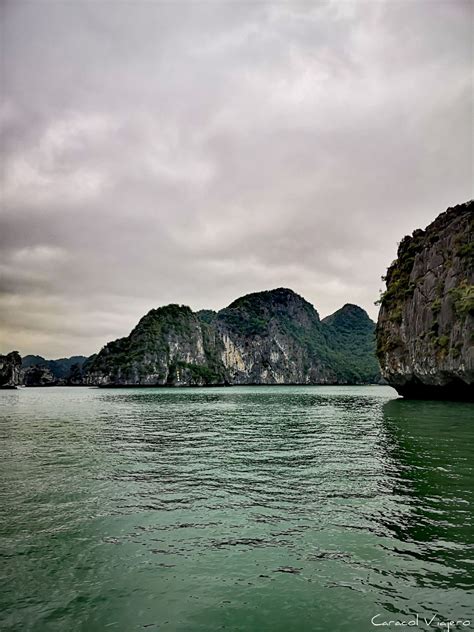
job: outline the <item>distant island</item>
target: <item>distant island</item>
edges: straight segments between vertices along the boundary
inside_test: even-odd
[[[187,306],[171,305],[153,310],[143,317],[129,336],[110,343],[85,365],[87,383],[103,385],[174,385],[297,384],[347,384],[376,382],[381,378],[375,354],[375,326],[364,310],[354,305],[347,305],[322,321],[313,306],[290,289],[281,288],[273,290],[250,294],[235,300],[226,308],[216,313],[208,310],[195,313]]]
[[[203,310],[195,313],[187,306],[174,304],[154,309],[144,316],[128,336],[109,343],[99,353],[88,358],[80,357],[50,361],[38,356],[25,356],[17,373],[17,382],[29,386],[66,385],[131,386],[197,386],[255,384],[367,384],[380,382],[380,371],[375,352],[375,324],[363,309],[355,305],[346,304],[338,311],[322,320],[312,305],[290,289],[279,288],[274,290],[250,294],[236,300],[218,312]]]

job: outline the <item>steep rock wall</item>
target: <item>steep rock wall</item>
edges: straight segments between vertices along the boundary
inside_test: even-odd
[[[21,358],[18,352],[14,351],[4,355],[0,355],[0,388],[14,388],[21,382]]]
[[[416,230],[412,236],[405,237],[399,245],[397,258],[388,270],[386,276],[387,290],[382,296],[377,328],[377,352],[383,376],[401,395],[417,398],[473,399],[474,363],[474,242],[473,238],[474,206],[473,201],[448,209],[424,230]]]

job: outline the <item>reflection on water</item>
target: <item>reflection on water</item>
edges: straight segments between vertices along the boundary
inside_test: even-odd
[[[393,494],[401,499],[406,510],[403,521],[398,516],[385,522],[386,526],[392,531],[395,539],[391,548],[394,552],[424,562],[423,567],[414,573],[417,585],[429,588],[473,590],[474,586],[473,563],[469,550],[474,541],[473,514],[473,447],[474,431],[472,415],[472,405],[467,403],[454,404],[446,402],[412,402],[399,399],[384,404],[384,425],[387,435],[387,454],[392,460],[397,471],[391,472],[391,478],[394,482]]]
[[[472,471],[474,447],[471,405],[436,402],[409,402],[395,398],[394,391],[384,387],[261,387],[255,388],[161,390],[108,390],[60,388],[4,392],[0,400],[1,547],[6,588],[0,597],[2,630],[142,630],[280,632],[315,630],[363,632],[374,629],[369,620],[377,613],[389,620],[411,613],[438,617],[437,621],[473,618],[473,574],[470,548],[473,544]]]

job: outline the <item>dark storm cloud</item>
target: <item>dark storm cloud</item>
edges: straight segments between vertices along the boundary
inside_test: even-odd
[[[2,349],[55,355],[94,352],[109,339],[126,334],[147,309],[169,302],[184,302],[195,308],[223,306],[242,293],[284,285],[302,293],[324,316],[349,301],[364,306],[374,318],[381,275],[395,255],[397,240],[417,227],[425,225],[448,206],[472,197],[472,149],[470,136],[472,112],[472,4],[468,2],[409,2],[240,3],[78,2],[3,2],[2,7],[2,48],[0,129],[3,152],[0,249]]]

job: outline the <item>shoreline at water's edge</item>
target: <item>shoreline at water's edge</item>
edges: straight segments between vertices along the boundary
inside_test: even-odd
[[[385,384],[373,383],[301,383],[293,382],[275,384],[261,383],[219,384],[185,384],[181,385],[177,384],[124,384],[90,385],[102,389],[138,388],[155,388],[159,389],[168,388],[174,389],[217,388],[252,387],[305,387],[324,386],[328,387],[333,386],[386,386]]]
[[[461,395],[451,393],[448,388],[441,393],[436,389],[424,390],[423,395],[417,391],[405,390],[388,384],[374,383],[356,384],[328,383],[300,384],[296,383],[274,384],[250,383],[248,384],[212,384],[194,385],[138,384],[111,384],[107,385],[87,384],[73,384],[27,385],[0,387],[0,390],[16,390],[31,389],[38,390],[45,386],[48,390],[56,388],[60,389],[65,388],[101,390],[125,390],[129,389],[138,390],[167,390],[180,391],[204,389],[209,390],[216,389],[223,390],[249,388],[288,388],[292,387],[305,388],[317,387],[322,388],[347,388],[374,387],[389,388],[396,392],[398,399],[408,402],[413,401],[436,401],[474,403],[474,398],[469,390]]]
[[[205,388],[206,389],[216,388],[221,389],[250,387],[254,388],[265,387],[333,387],[385,387],[389,386],[388,384],[374,383],[312,383],[314,384],[298,383],[270,384],[257,383],[251,383],[247,384],[204,384],[200,385],[196,384],[189,385],[151,384],[112,384],[108,385],[86,384],[59,384],[37,385],[20,385],[11,388],[21,389],[33,389],[38,390],[43,388],[48,389],[61,388],[113,389],[171,389],[176,390]]]

